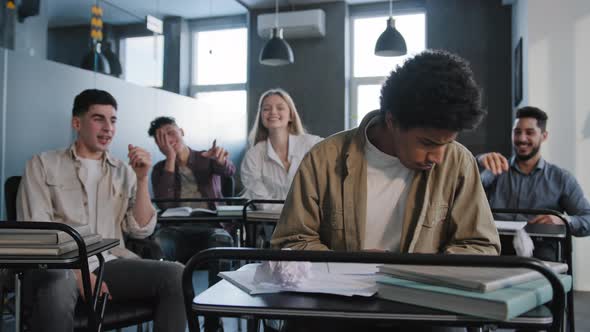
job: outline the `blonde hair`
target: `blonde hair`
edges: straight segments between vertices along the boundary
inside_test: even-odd
[[[269,96],[276,95],[282,98],[286,103],[289,108],[291,121],[289,122],[288,127],[289,133],[295,135],[300,135],[305,133],[305,130],[303,126],[294,103],[291,97],[285,90],[278,88],[268,90],[261,95],[258,105],[258,110],[254,124],[248,136],[248,140],[251,146],[255,145],[259,142],[267,139],[269,135],[269,130],[262,124],[261,117],[262,109],[264,100]]]

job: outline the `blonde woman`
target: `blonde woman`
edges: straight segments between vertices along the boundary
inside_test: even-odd
[[[245,189],[244,197],[252,199],[285,199],[289,190],[290,185],[302,159],[309,149],[323,139],[318,136],[307,134],[304,129],[294,103],[292,99],[287,92],[281,89],[272,89],[263,93],[259,101],[257,116],[249,136],[250,147],[246,153],[241,165],[241,179]],[[282,206],[268,204],[262,207],[263,209],[276,208],[281,208]]]

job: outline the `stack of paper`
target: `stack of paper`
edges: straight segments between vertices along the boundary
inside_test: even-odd
[[[369,297],[376,293],[376,277],[373,272],[367,274],[353,268],[348,270],[356,272],[355,274],[340,274],[327,272],[328,267],[326,263],[312,263],[312,277],[307,279],[295,287],[288,287],[269,282],[259,283],[254,282],[254,276],[256,268],[259,264],[249,264],[236,271],[224,272],[218,273],[221,277],[251,295],[282,292],[295,292],[316,293],[333,294],[347,296],[351,296],[355,295]],[[342,271],[347,268],[341,267]],[[374,265],[371,268],[376,269]]]

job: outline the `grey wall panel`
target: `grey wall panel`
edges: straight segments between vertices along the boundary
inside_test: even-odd
[[[510,138],[511,118],[511,11],[510,6],[503,6],[499,0],[492,1],[484,0],[426,0],[427,28],[427,44],[428,48],[444,49],[458,54],[469,61],[477,81],[483,89],[484,104],[488,111],[488,115],[476,131],[461,133],[459,140],[475,153],[494,151],[509,155],[511,150]]]
[[[345,28],[347,17],[347,5],[343,2],[336,2],[312,7],[324,9],[326,16],[326,36],[322,38],[293,39],[288,41],[292,48],[295,56],[295,64],[277,67],[264,66],[258,63],[259,53],[266,41],[257,35],[257,16],[264,11],[254,11],[250,12],[249,49],[249,89],[248,93],[249,123],[252,124],[256,114],[258,100],[261,94],[268,89],[279,87],[284,88],[293,98],[305,126],[310,132],[324,137],[344,129],[345,119],[346,92],[345,65]],[[307,7],[298,7],[297,10],[303,10]]]

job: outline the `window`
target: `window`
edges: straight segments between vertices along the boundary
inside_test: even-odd
[[[193,67],[193,77],[192,81],[199,85],[210,85],[221,84],[242,83],[246,83],[247,61],[247,28],[239,28],[237,29],[230,29],[196,32],[193,36],[194,52],[196,63]]]
[[[217,136],[223,138],[224,144],[229,145],[242,142],[247,135],[247,95],[246,91],[247,73],[247,27],[232,27],[223,29],[198,31],[193,32],[192,45],[192,78],[191,95],[207,104],[211,105],[211,110],[216,113],[211,117],[210,125],[218,131]]]
[[[144,86],[157,87],[162,87],[163,83],[163,63],[164,41],[164,36],[158,35],[156,36],[130,37],[121,40],[120,45],[124,80]]]
[[[350,80],[351,88],[351,108],[349,126],[356,127],[368,112],[379,108],[379,100],[381,85],[390,72],[398,65],[402,64],[405,59],[424,50],[426,46],[425,13],[416,13],[395,16],[396,28],[404,37],[408,51],[408,55],[401,57],[380,57],[374,55],[374,49],[377,39],[386,27],[387,16],[371,17],[352,17],[352,75]]]
[[[193,33],[192,82],[191,94],[195,96],[202,92],[228,91],[245,90],[247,78],[247,29],[241,27],[216,30],[198,31]]]

